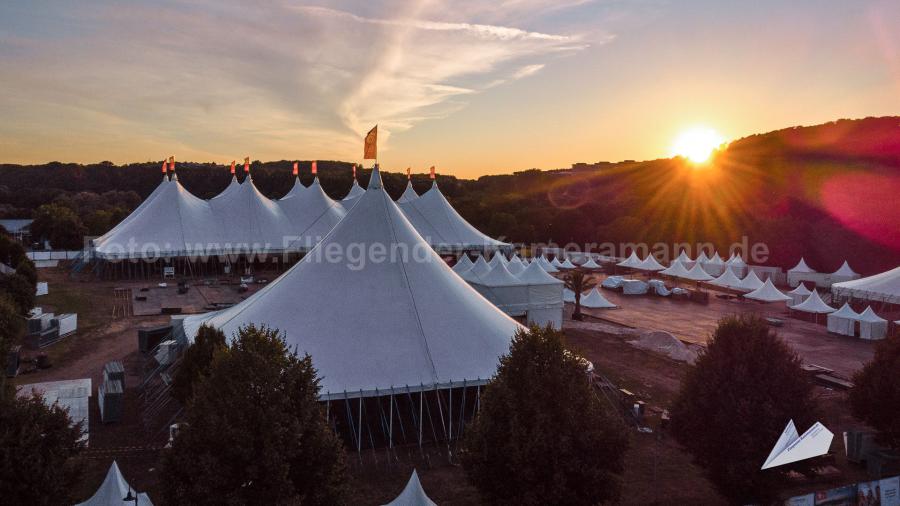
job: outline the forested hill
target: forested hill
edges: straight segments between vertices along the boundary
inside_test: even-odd
[[[438,176],[440,187],[463,216],[489,234],[517,242],[596,243],[712,242],[723,249],[747,235],[748,241],[766,243],[772,253],[769,263],[790,268],[802,255],[816,270],[835,270],[846,258],[857,271],[868,275],[900,264],[900,116],[839,121],[815,126],[790,128],[735,140],[706,166],[694,166],[680,159],[600,164],[576,170],[529,170],[509,175],[485,176],[474,181]],[[119,166],[108,163],[85,165],[54,162],[36,166],[0,165],[0,213],[5,217],[27,217],[43,204],[55,202],[74,211],[90,234],[100,234],[117,222],[161,181],[160,161]],[[231,177],[225,165],[178,162],[179,181],[194,194],[206,199],[224,189]],[[292,184],[291,161],[256,162],[251,167],[254,181],[264,194],[276,198],[286,193]],[[320,179],[327,193],[340,199],[352,183],[350,163],[318,161]],[[385,172],[385,186],[395,198],[404,190],[405,174]],[[413,184],[420,193],[431,186],[426,174],[414,175]],[[300,163],[303,183],[310,183],[309,162]],[[365,186],[369,172],[362,170],[359,180]]]

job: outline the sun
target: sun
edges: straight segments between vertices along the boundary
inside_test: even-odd
[[[724,138],[713,129],[704,127],[696,127],[682,132],[675,140],[672,146],[672,156],[680,156],[686,158],[695,163],[702,163],[707,161],[711,155],[725,140]]]

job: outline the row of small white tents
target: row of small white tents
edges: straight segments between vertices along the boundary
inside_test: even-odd
[[[242,183],[233,176],[230,183],[221,193],[209,200],[200,199],[189,192],[179,182],[176,174],[164,178],[157,188],[125,219],[104,235],[92,241],[94,257],[108,260],[144,258],[205,256],[252,253],[308,252],[346,215],[365,191],[355,179],[349,193],[340,201],[332,200],[323,190],[317,177],[308,188],[296,178],[293,187],[284,197],[273,201],[259,192],[249,173]],[[511,245],[491,238],[479,231],[458,214],[445,198],[435,182],[429,190],[420,196],[413,190],[410,182],[398,204],[406,217],[433,248],[439,251],[479,250],[488,251],[511,249]]]

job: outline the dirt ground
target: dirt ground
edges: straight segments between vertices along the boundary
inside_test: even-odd
[[[601,318],[578,323],[566,318],[564,328],[568,344],[594,363],[595,367],[619,387],[627,388],[649,404],[648,425],[655,430],[651,435],[633,431],[627,456],[622,504],[721,504],[725,502],[681,448],[658,430],[658,414],[676,396],[686,365],[628,345],[625,340],[635,329],[667,330],[685,341],[702,344],[722,315],[754,309],[747,304],[711,298],[709,306],[650,297],[629,297],[603,290],[604,296],[623,307],[616,310],[586,310]],[[147,432],[140,416],[138,390],[142,358],[138,352],[136,329],[167,323],[168,316],[157,314],[141,316],[123,316],[112,309],[122,302],[114,297],[114,287],[138,288],[156,283],[99,281],[86,277],[73,278],[63,269],[40,269],[39,276],[50,283],[50,295],[40,297],[37,303],[47,311],[79,313],[79,332],[46,349],[54,366],[15,378],[18,384],[91,377],[98,386],[103,364],[110,360],[123,360],[126,368],[125,418],[121,423],[102,425],[94,391],[90,406],[90,447],[83,455],[85,476],[77,497],[84,500],[97,488],[114,458],[133,487],[159,498],[158,459],[166,434]],[[417,448],[400,451],[395,459],[368,455],[361,463],[356,453],[348,453],[352,474],[351,490],[354,504],[385,504],[403,489],[412,469],[416,467],[426,491],[438,504],[461,505],[480,504],[477,493],[467,481],[461,468],[447,458],[446,449],[431,448],[421,455]],[[872,355],[872,343],[828,336],[823,326],[791,319],[779,332],[806,360],[849,375]],[[822,421],[836,434],[860,424],[847,415],[845,393],[818,388],[828,414]],[[246,296],[228,286],[191,288],[192,304],[181,304],[201,310],[211,302],[229,302]],[[853,482],[865,473],[838,458],[836,475],[809,483],[797,483],[797,492],[826,488],[837,483]],[[156,308],[175,306],[177,295],[172,286],[154,297]]]

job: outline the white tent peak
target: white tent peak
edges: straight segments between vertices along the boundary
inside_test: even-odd
[[[824,302],[816,290],[812,290],[811,294],[802,302],[791,307],[791,309],[804,312],[820,314],[831,313],[835,311],[835,309]]]
[[[398,199],[397,202],[400,203],[408,202],[419,198],[419,196],[416,192],[412,185],[411,181],[408,181],[406,188],[403,193]]]
[[[132,489],[124,478],[115,460],[113,461],[102,483],[96,492],[87,501],[74,505],[77,506],[129,506],[133,504],[130,500],[127,502],[123,500],[129,492],[136,496],[140,505],[152,506],[152,502],[146,493],[140,493]]]
[[[858,276],[858,273],[854,272],[846,260],[845,260],[839,269],[833,273],[833,275],[842,276]]]
[[[775,287],[770,278],[758,288],[744,295],[745,298],[764,302],[778,302],[791,300],[790,296],[784,294]]]
[[[872,323],[884,323],[888,321],[882,318],[875,313],[869,305],[863,312],[859,314],[859,320]]]
[[[860,314],[853,310],[849,303],[845,302],[843,306],[834,312],[830,313],[830,316],[837,317],[852,319],[859,319]]]
[[[802,256],[797,265],[787,272],[800,273],[814,273],[816,272],[807,265],[804,258]]]
[[[582,296],[580,303],[583,307],[590,308],[614,308],[618,307],[603,296],[595,286],[586,296]]]
[[[417,473],[414,469],[406,486],[399,496],[385,506],[436,506],[436,504],[428,497],[423,488],[418,477]]]
[[[806,288],[805,284],[801,282],[797,287],[787,293],[792,295],[805,296],[810,295],[811,291],[807,288]]]

